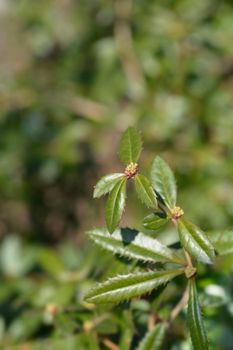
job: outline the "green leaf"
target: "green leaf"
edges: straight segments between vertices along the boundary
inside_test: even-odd
[[[131,349],[131,345],[134,334],[134,325],[133,316],[131,310],[125,310],[122,312],[122,316],[121,316],[119,321],[120,321],[121,334],[119,346],[119,350],[129,350]]]
[[[147,229],[152,230],[156,230],[160,228],[166,224],[169,220],[169,219],[165,213],[158,212],[149,215],[144,218],[143,222],[143,226]]]
[[[166,329],[166,325],[163,323],[158,323],[153,329],[147,333],[140,343],[138,349],[139,350],[160,350],[163,343],[164,338]]]
[[[96,198],[98,198],[108,193],[112,190],[114,186],[118,181],[120,179],[125,176],[123,173],[112,173],[114,174],[109,174],[101,178],[97,183],[94,189],[93,197]]]
[[[221,232],[214,232],[208,235],[209,238],[217,252],[221,255],[224,255],[233,254],[233,231],[231,230],[227,231]]]
[[[153,187],[159,194],[167,205],[169,206],[167,207],[173,207],[176,203],[176,199],[177,195],[175,178],[173,173],[169,166],[168,165],[163,159],[158,156],[154,159],[151,170],[151,179]]]
[[[135,186],[137,194],[139,198],[143,203],[149,207],[153,208],[157,208],[157,199],[153,189],[148,179],[144,176],[140,174],[137,174],[135,177]]]
[[[85,300],[92,303],[99,303],[118,302],[148,293],[159,286],[165,284],[172,279],[177,276],[183,273],[185,271],[182,269],[177,270],[155,271],[146,272],[142,272],[125,275],[120,275],[116,277],[111,278],[104,282],[99,284],[89,292],[86,296]]]
[[[189,282],[189,292],[188,313],[188,323],[190,331],[192,342],[194,349],[195,350],[208,350],[208,344],[207,337],[205,331],[199,304],[197,292],[195,281],[194,279],[190,279]]]
[[[59,279],[65,274],[65,268],[62,261],[58,255],[54,250],[47,248],[43,248],[40,253],[38,259],[39,265],[48,273],[52,276]]]
[[[118,180],[118,181],[115,185],[110,193],[106,204],[105,215],[107,227],[109,232],[111,233],[115,230],[118,225],[122,215],[124,209],[125,203],[126,193],[126,178],[125,178]]]
[[[207,264],[211,264],[215,256],[215,252],[213,246],[202,230],[190,222],[181,218],[178,222],[178,229],[180,240],[182,245],[190,254],[192,256],[197,259],[197,260]]]
[[[119,156],[121,161],[126,165],[132,162],[133,163],[137,162],[138,159],[140,155],[142,147],[142,143],[140,135],[135,128],[129,126],[123,134],[120,142],[119,151]]]
[[[118,229],[110,235],[106,229],[99,228],[88,232],[89,237],[96,243],[106,249],[112,252],[129,258],[146,261],[153,262],[171,262],[179,264],[182,264],[183,262],[179,256],[169,248],[163,245],[158,241],[135,230],[129,229],[128,228],[122,229]]]

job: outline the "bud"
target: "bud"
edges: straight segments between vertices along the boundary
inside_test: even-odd
[[[191,266],[187,266],[185,270],[185,274],[188,279],[192,277],[196,274],[197,270],[195,267]]]
[[[175,221],[181,218],[184,214],[184,212],[180,207],[176,206],[175,207],[171,209],[171,216],[172,220],[176,220]]]
[[[125,169],[124,173],[127,177],[127,179],[131,179],[132,178],[137,174],[138,170],[138,164],[136,163],[131,162]]]
[[[47,303],[45,310],[47,314],[54,316],[58,313],[59,310],[57,305],[53,303],[49,303],[48,305]]]

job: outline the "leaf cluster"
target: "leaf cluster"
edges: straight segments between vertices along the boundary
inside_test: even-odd
[[[162,285],[166,285],[173,279],[179,275],[183,275],[187,280],[188,310],[187,318],[194,350],[208,350],[208,343],[201,313],[196,285],[197,269],[197,263],[213,264],[216,255],[231,251],[232,240],[230,236],[223,241],[218,235],[211,241],[207,234],[193,223],[184,217],[184,211],[177,204],[177,188],[174,175],[168,164],[161,157],[156,156],[152,164],[149,178],[141,174],[137,163],[141,151],[142,143],[140,135],[134,128],[129,127],[122,136],[119,149],[119,157],[126,167],[124,172],[107,175],[100,179],[94,190],[94,198],[108,194],[105,214],[107,228],[93,230],[88,233],[90,238],[97,244],[117,255],[130,259],[143,262],[145,271],[141,270],[113,277],[93,287],[86,295],[86,300],[91,303],[99,303],[120,302],[150,293]],[[118,228],[119,223],[125,206],[126,192],[126,185],[128,181],[133,181],[138,198],[153,211],[143,219],[143,225],[147,233],[140,232],[132,229]],[[176,229],[179,240],[180,248],[176,249],[164,245],[154,238],[148,236],[148,231],[154,235],[162,227],[170,223]],[[167,326],[166,322],[161,322],[140,342],[139,349],[158,349],[161,345]],[[181,309],[186,305],[182,304]]]

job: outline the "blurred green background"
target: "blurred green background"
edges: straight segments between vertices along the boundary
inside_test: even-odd
[[[104,201],[92,200],[93,187],[99,177],[109,172],[122,171],[117,155],[117,146],[121,133],[131,124],[143,133],[144,151],[140,165],[146,175],[155,154],[159,154],[167,160],[176,174],[179,191],[179,203],[189,218],[208,231],[232,228],[233,216],[233,6],[232,0],[113,0],[0,0],[0,259],[0,345],[0,349],[43,350],[83,350],[110,349],[109,340],[121,350],[135,350],[138,340],[147,331],[151,308],[156,315],[158,304],[165,319],[171,305],[180,297],[179,284],[168,289],[166,301],[141,300],[125,305],[96,308],[81,301],[85,292],[96,280],[131,267],[87,243],[85,231],[95,226],[104,225]],[[200,289],[204,300],[217,295],[220,301],[215,308],[206,307],[207,324],[210,334],[210,343],[215,350],[233,350],[233,334],[232,269],[233,257],[228,255],[227,259],[219,260],[216,269],[201,271]],[[122,225],[140,228],[143,216],[147,212],[135,197],[134,193],[130,193]],[[191,349],[184,318],[172,331],[165,349]],[[208,284],[213,287],[214,293],[208,293]]]

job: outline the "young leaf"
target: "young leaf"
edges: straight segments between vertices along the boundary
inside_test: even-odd
[[[114,186],[118,181],[120,179],[124,177],[124,174],[122,173],[112,173],[114,174],[109,174],[101,178],[97,183],[94,189],[93,197],[96,198],[98,198],[106,194],[112,190]]]
[[[158,156],[154,159],[151,170],[151,179],[153,187],[159,194],[167,205],[172,208],[176,203],[176,195],[177,197],[176,189],[176,185],[174,175],[172,171],[168,165],[163,159]]]
[[[109,232],[112,233],[116,228],[117,227],[122,215],[124,208],[125,204],[126,192],[125,194],[126,186],[126,178],[125,178],[118,180],[118,181],[113,188],[109,195],[106,205],[105,214],[107,227]]]
[[[140,135],[135,128],[131,127],[129,127],[124,133],[122,136],[120,143],[119,150],[119,156],[121,161],[126,165],[132,162],[132,163],[136,163],[138,159],[141,152],[142,147],[142,143]]]
[[[165,284],[172,279],[180,274],[184,272],[183,268],[178,270],[155,271],[146,272],[142,272],[125,275],[120,275],[116,277],[111,278],[104,282],[99,284],[89,292],[86,296],[85,300],[92,303],[99,303],[118,302],[148,293],[159,286]]]
[[[144,176],[140,174],[137,174],[135,177],[135,186],[137,194],[139,198],[143,203],[149,207],[153,208],[157,208],[157,201],[156,196],[150,183],[148,179]]]
[[[233,231],[231,230],[227,231],[221,232],[215,232],[211,234],[208,235],[209,238],[216,250],[220,255],[224,255],[233,254]]]
[[[195,281],[194,279],[190,279],[189,282],[189,292],[188,313],[188,323],[190,331],[192,343],[194,348],[194,350],[208,350],[208,343],[205,331],[203,322],[200,308],[198,298]]]
[[[139,345],[138,350],[160,350],[164,339],[166,329],[166,325],[164,323],[160,323],[156,325],[155,326],[155,327],[144,336],[146,337],[144,337]]]
[[[106,229],[95,229],[88,232],[89,237],[96,243],[106,249],[112,252],[129,258],[151,262],[170,262],[179,264],[183,264],[183,262],[179,256],[169,248],[163,245],[157,240],[147,236],[140,232],[130,229],[126,228],[124,229],[118,229],[110,235]]]
[[[165,225],[169,220],[166,214],[164,213],[157,212],[157,213],[150,214],[144,218],[143,222],[143,226],[147,229],[152,230],[156,230]]]
[[[178,229],[180,240],[182,245],[190,254],[192,256],[197,259],[197,260],[207,264],[211,264],[215,256],[214,248],[211,243],[206,236],[202,230],[190,222],[181,218],[178,222]]]

